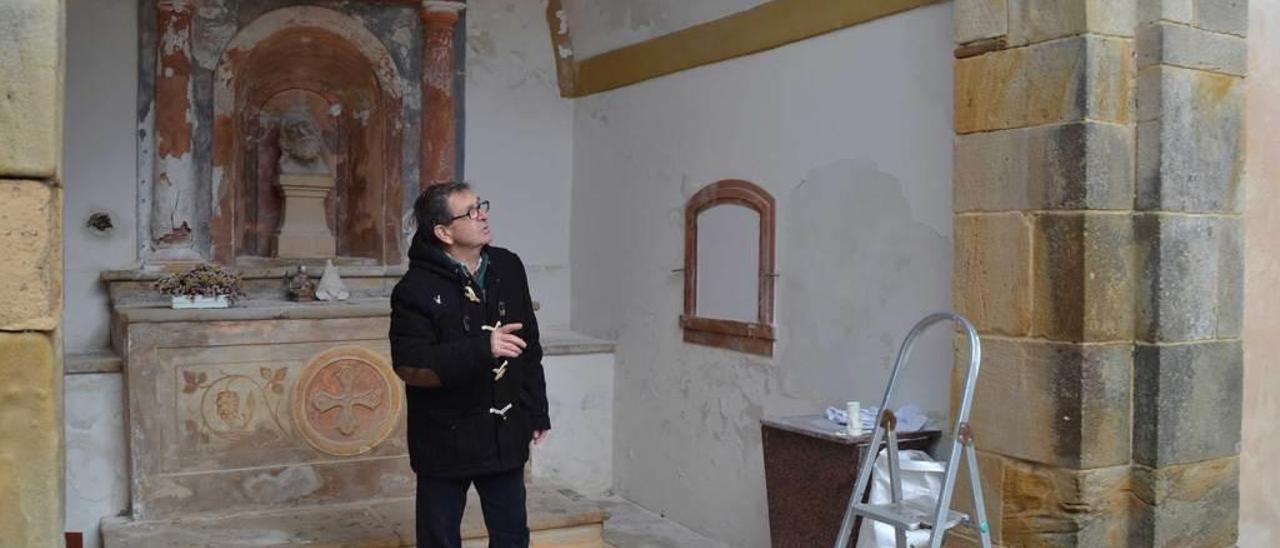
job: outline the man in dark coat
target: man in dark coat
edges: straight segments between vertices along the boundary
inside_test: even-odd
[[[488,201],[480,201],[466,183],[449,183],[430,186],[415,202],[414,211],[418,227],[409,251],[410,268],[392,292],[390,338],[393,367],[406,383],[408,440],[411,465],[417,476],[417,543],[423,547],[460,547],[460,526],[469,485],[476,485],[492,547],[526,547],[529,542],[523,471],[532,443],[541,442],[550,427],[539,335],[523,263],[513,252],[489,245],[492,239],[488,222]]]

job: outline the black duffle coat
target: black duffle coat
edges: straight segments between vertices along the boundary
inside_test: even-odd
[[[439,387],[407,386],[407,435],[411,466],[416,473],[435,477],[458,478],[507,471],[522,467],[528,459],[532,431],[550,429],[541,346],[525,269],[519,257],[506,249],[489,246],[481,252],[486,261],[482,285],[449,256],[420,237],[415,237],[410,250],[410,268],[393,290],[391,301],[390,344],[394,368],[429,368],[439,380]],[[494,358],[487,327],[498,324],[523,323],[523,328],[514,334],[526,341],[527,346],[519,358]],[[507,366],[501,376],[496,372],[505,361]]]

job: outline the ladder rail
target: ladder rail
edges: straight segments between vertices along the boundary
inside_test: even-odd
[[[943,516],[950,508],[950,503],[954,488],[955,474],[959,467],[960,457],[960,446],[953,443],[946,467],[946,471],[943,480],[942,490],[935,504],[935,516]],[[931,531],[929,544],[930,548],[940,548],[946,530],[936,527]],[[986,519],[982,516],[976,516],[980,519]],[[935,524],[941,521],[935,520]]]
[[[890,450],[888,452],[891,492],[891,499],[893,503],[901,503],[903,499],[901,469],[898,452]],[[896,420],[886,421],[887,431],[887,438],[889,446],[896,447],[898,443],[896,432]],[[906,548],[906,531],[899,527],[895,527],[895,537],[898,548]],[[885,413],[886,418],[893,416]]]
[[[889,406],[899,374],[910,356],[916,338],[927,329],[937,323],[948,321],[958,324],[966,332],[969,348],[969,365],[966,375],[965,386],[952,435],[953,445],[944,480],[943,491],[940,495],[935,508],[935,524],[941,524],[948,511],[956,473],[960,458],[960,446],[958,442],[962,433],[968,435],[968,422],[981,361],[981,348],[977,330],[965,317],[949,312],[937,312],[928,316],[916,323],[902,342],[882,398],[878,416],[874,426],[871,442],[863,456],[854,490],[851,494],[834,548],[848,548],[858,503],[866,490],[887,428],[890,432],[887,449],[892,477],[898,477],[896,437],[896,423]],[[975,480],[976,517],[981,523],[983,546],[990,546],[985,513],[981,499],[980,482]],[[931,534],[930,545],[935,548],[940,546],[946,528],[935,528]],[[891,481],[895,503],[901,496],[901,487],[899,481]],[[905,531],[895,527],[898,546],[905,546]],[[969,470],[971,477],[976,477],[978,472],[975,463]],[[856,416],[847,420],[859,420]]]
[[[991,546],[990,529],[985,508],[985,504],[976,455],[976,450],[971,440],[965,447],[971,490],[973,494],[974,512],[978,522],[974,524],[979,532],[981,545],[985,547]]]
[[[956,321],[962,325],[968,337],[970,353],[970,361],[961,402],[952,434],[953,441],[941,492],[936,505],[935,514],[942,517],[949,508],[961,457],[962,442],[965,447],[971,447],[972,434],[969,428],[969,418],[981,362],[981,350],[977,331],[967,319],[957,315],[952,315]],[[930,536],[930,548],[940,548],[946,530],[935,529]],[[986,517],[984,512],[977,512],[975,508],[975,518],[985,527]],[[978,471],[975,465],[968,470],[970,478],[977,477]],[[980,487],[974,493],[977,498],[981,497]]]
[[[864,475],[862,471],[873,465],[875,459],[879,452],[879,448],[884,436],[884,432],[877,423],[873,430],[872,439],[864,453],[859,470],[858,479],[854,490],[849,499],[841,526],[837,536],[836,548],[848,548],[849,540],[852,534],[853,525],[855,520],[855,508],[861,498],[861,494],[865,492],[871,475]]]

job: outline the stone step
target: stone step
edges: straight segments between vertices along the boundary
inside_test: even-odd
[[[382,548],[414,545],[414,506],[411,497],[358,503],[299,508],[279,511],[193,517],[147,522],[136,522],[124,517],[104,519],[101,529],[105,548],[162,547],[167,548],[281,546]],[[545,485],[531,485],[527,491],[532,548],[604,548],[603,525],[608,515],[600,506],[566,489]],[[469,548],[487,546],[488,541],[478,498],[473,488],[469,494],[462,527],[463,546]]]
[[[91,352],[67,354],[64,361],[64,374],[72,374],[119,373],[122,368],[122,357],[112,350],[100,350]]]

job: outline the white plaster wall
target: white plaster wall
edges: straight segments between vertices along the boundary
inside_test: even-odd
[[[529,272],[532,296],[540,303],[539,320],[545,326],[567,325],[569,316],[569,207],[572,161],[573,103],[560,98],[549,32],[545,17],[546,2],[521,0],[475,0],[467,3],[466,115],[466,141],[465,178],[474,184],[479,194],[492,201],[491,220],[497,245],[510,248],[521,256]]]
[[[130,267],[136,259],[136,109],[138,45],[136,0],[68,0],[66,6],[66,73],[64,151],[65,308],[63,330],[65,353],[70,354],[106,349],[109,345],[109,316],[106,293],[98,278],[101,270]],[[99,547],[98,524],[102,518],[120,514],[128,505],[122,386],[121,374],[68,375],[64,385],[66,452],[66,530],[85,532],[85,546]],[[115,227],[105,234],[88,230],[85,221],[95,212],[107,212]]]
[[[123,406],[122,376],[118,374],[69,375],[64,382],[66,461],[66,530],[84,532],[85,547],[96,548],[100,546],[99,523],[102,518],[120,515],[128,506],[128,478]]]
[[[580,59],[591,56],[724,17],[763,4],[766,0],[563,0],[562,4],[567,15],[575,54]]]
[[[1280,0],[1250,0],[1249,7],[1248,49],[1249,58],[1246,100],[1246,154],[1245,263],[1244,381],[1242,451],[1240,462],[1240,528],[1239,545],[1243,548],[1280,547],[1280,496],[1275,488],[1280,485],[1280,470],[1275,466],[1280,450],[1280,396],[1275,387],[1280,384],[1280,363],[1275,359],[1280,352],[1280,297],[1275,290],[1280,283],[1280,158],[1274,151],[1280,139]]]
[[[574,329],[617,342],[614,455],[615,487],[622,496],[728,544],[745,547],[769,545],[759,419],[764,415],[814,413],[847,399],[878,401],[897,345],[913,323],[929,312],[951,308],[952,7],[946,3],[907,12],[755,55],[687,71],[578,100],[575,125],[572,252]],[[677,322],[682,306],[683,262],[683,204],[702,186],[727,177],[757,182],[776,198],[778,210],[777,346],[773,360],[684,343]],[[948,335],[942,329],[923,340],[901,383],[904,399],[941,414],[948,401],[946,382],[951,363]]]
[[[136,0],[67,0],[66,94],[64,139],[65,209],[65,280],[64,349],[68,354],[108,348],[109,341],[107,296],[98,276],[102,270],[129,267],[136,260],[136,109],[138,45]],[[92,233],[84,224],[91,214],[100,210],[109,213],[115,228],[107,234]]]
[[[568,486],[583,494],[595,495],[607,493],[612,488],[613,441],[614,355],[609,353],[579,355],[551,356],[544,358],[544,365],[552,430],[544,442],[535,447],[531,458],[534,476]]]

